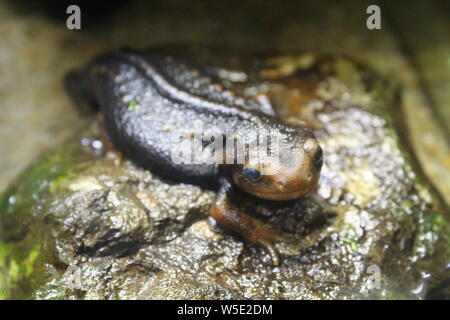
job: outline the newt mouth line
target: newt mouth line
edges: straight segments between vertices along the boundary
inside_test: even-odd
[[[253,192],[251,193],[261,198],[264,198],[274,200],[278,200],[294,199],[298,198],[304,194],[304,192],[298,191],[294,191],[290,192],[279,192],[281,193],[273,192]]]

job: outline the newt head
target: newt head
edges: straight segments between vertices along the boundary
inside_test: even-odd
[[[245,164],[233,169],[231,175],[233,181],[236,186],[242,190],[259,198],[270,200],[277,200],[281,201],[295,199],[311,191],[316,185],[319,179],[323,161],[323,152],[318,142],[310,130],[304,127],[295,127],[295,130],[289,131],[279,145],[278,150],[275,155],[261,156],[261,151],[256,159],[247,159]]]

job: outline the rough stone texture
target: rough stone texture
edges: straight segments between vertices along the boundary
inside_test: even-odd
[[[400,103],[395,86],[377,77],[349,59],[304,54],[266,58],[251,66],[264,64],[264,70],[257,70],[258,77],[249,86],[263,90],[272,96],[285,121],[305,120],[313,127],[325,153],[325,161],[319,185],[313,193],[298,200],[285,203],[273,203],[247,197],[241,206],[268,224],[298,239],[294,244],[277,244],[283,260],[282,266],[274,268],[263,250],[244,241],[210,221],[207,212],[215,193],[191,185],[162,181],[155,175],[122,159],[101,140],[96,123],[76,137],[48,153],[29,169],[3,197],[0,204],[5,240],[0,246],[0,267],[7,271],[2,279],[5,297],[112,299],[211,299],[406,298],[424,298],[427,294],[439,297],[442,284],[448,281],[449,244],[448,211],[425,183],[397,133],[393,112]],[[380,289],[374,288],[373,276],[378,267],[381,275]],[[214,54],[207,55],[211,61],[220,61]],[[239,61],[239,55],[224,60]],[[247,63],[233,65],[240,68]]]

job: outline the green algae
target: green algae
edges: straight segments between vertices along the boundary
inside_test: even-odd
[[[18,182],[7,190],[0,198],[0,211],[2,232],[0,246],[0,274],[0,293],[3,298],[18,299],[29,298],[31,293],[46,281],[45,272],[45,264],[54,261],[54,248],[51,237],[41,216],[51,203],[43,200],[50,199],[53,193],[57,192],[62,183],[72,176],[82,168],[82,160],[85,156],[75,144],[65,144],[45,153],[18,178]]]

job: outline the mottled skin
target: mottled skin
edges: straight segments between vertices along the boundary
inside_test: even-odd
[[[105,128],[115,146],[126,156],[145,168],[163,177],[182,182],[210,187],[219,191],[210,212],[218,223],[237,232],[246,239],[265,248],[270,254],[274,265],[279,265],[279,257],[272,243],[286,239],[260,222],[241,211],[232,199],[236,187],[256,197],[272,200],[287,200],[297,198],[312,190],[318,180],[323,160],[322,151],[311,131],[305,127],[286,124],[279,119],[269,102],[259,103],[260,99],[241,97],[223,87],[223,70],[216,68],[198,65],[156,53],[124,49],[97,57],[80,71],[72,72],[67,78],[67,85],[74,99],[87,101],[99,107],[104,116]],[[192,164],[173,162],[172,151],[179,136],[193,136],[195,120],[206,124],[205,131],[215,128],[216,132],[224,133],[231,129],[247,142],[258,141],[263,128],[279,135],[283,143],[280,148],[279,167],[270,168],[273,162],[246,157],[243,164],[198,163]],[[201,152],[209,144],[205,142],[195,147],[194,152]],[[275,169],[269,174],[261,174],[261,162],[265,169]]]

